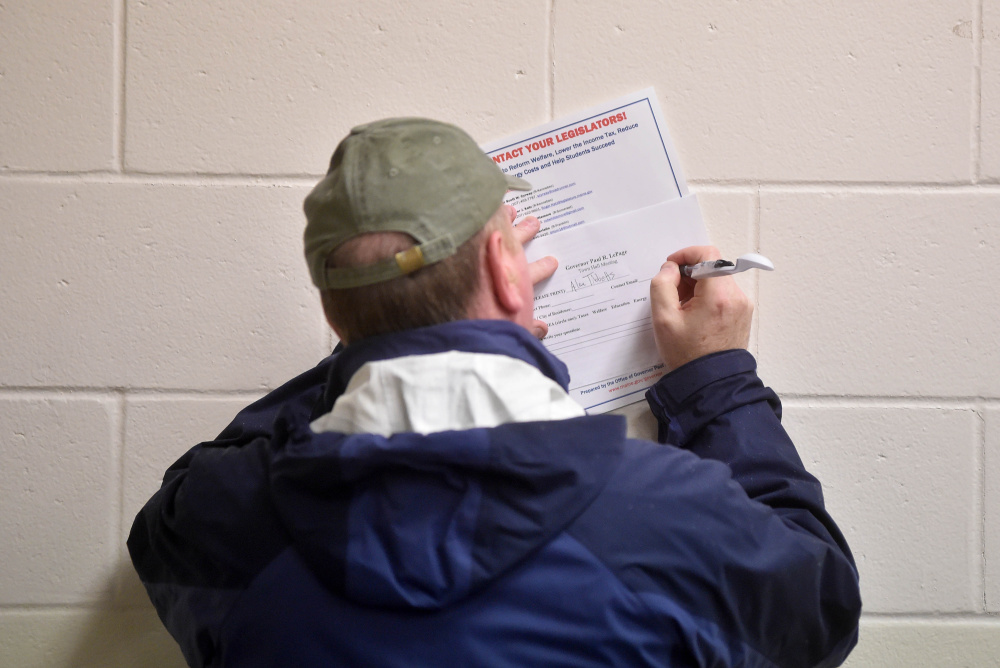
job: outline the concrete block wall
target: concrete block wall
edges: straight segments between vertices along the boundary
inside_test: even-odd
[[[302,199],[322,172],[337,141],[355,124],[390,115],[427,115],[460,124],[483,142],[643,87],[655,86],[688,179],[699,194],[713,240],[729,255],[757,248],[775,260],[776,274],[740,278],[759,306],[754,340],[763,378],[785,398],[785,421],[809,467],[823,480],[829,505],[851,541],[861,573],[866,615],[851,666],[992,666],[1000,663],[1000,361],[996,346],[1000,301],[992,284],[1000,233],[1000,0],[815,3],[627,0],[614,6],[571,0],[512,0],[501,8],[487,2],[264,0],[246,5],[197,0],[156,3],[139,0],[5,0],[0,6],[0,305],[0,666],[182,666],[180,655],[155,618],[125,556],[123,542],[133,517],[168,465],[193,444],[215,435],[242,405],[318,361],[332,347],[299,251]],[[625,410],[636,433],[649,432],[641,409]]]

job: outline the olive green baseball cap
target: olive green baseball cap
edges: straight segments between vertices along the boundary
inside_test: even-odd
[[[328,172],[305,199],[304,207],[307,223],[304,235],[305,253],[313,284],[322,289],[338,289],[369,285],[407,274],[451,256],[461,244],[480,231],[500,206],[507,190],[531,190],[525,180],[505,175],[468,134],[456,126],[422,118],[399,118],[382,120],[354,128],[335,150]],[[328,253],[346,241],[361,234],[388,231],[410,234],[417,244],[391,257],[366,266],[326,268]]]

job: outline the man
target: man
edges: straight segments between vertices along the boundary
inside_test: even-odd
[[[138,515],[128,541],[132,559],[159,614],[192,665],[235,666],[415,665],[829,666],[839,664],[855,644],[860,606],[856,571],[847,545],[823,506],[820,484],[806,472],[780,422],[778,398],[758,380],[747,345],[752,306],[730,278],[682,281],[677,266],[719,257],[714,248],[689,248],[671,256],[650,285],[656,346],[670,371],[646,395],[665,445],[626,438],[621,416],[588,416],[567,396],[567,369],[538,342],[546,327],[532,316],[532,284],[556,270],[551,258],[529,266],[521,246],[539,226],[529,217],[513,228],[514,210],[501,202],[507,188],[528,189],[526,182],[506,177],[461,129],[424,119],[395,119],[356,128],[336,149],[327,175],[306,199],[306,257],[328,319],[346,348],[244,410],[216,441],[196,446],[167,471],[163,486]]]

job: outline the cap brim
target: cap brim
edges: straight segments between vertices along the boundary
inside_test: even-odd
[[[532,185],[523,179],[505,174],[508,190],[528,191],[532,190]]]

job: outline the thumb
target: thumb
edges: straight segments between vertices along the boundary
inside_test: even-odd
[[[547,323],[537,319],[535,319],[532,324],[530,330],[535,337],[540,340],[546,336],[548,332],[548,327]]]
[[[659,311],[668,317],[679,310],[681,305],[678,289],[681,281],[681,277],[678,265],[674,262],[668,260],[661,267],[659,273],[650,281],[650,293],[651,305],[654,311]]]

